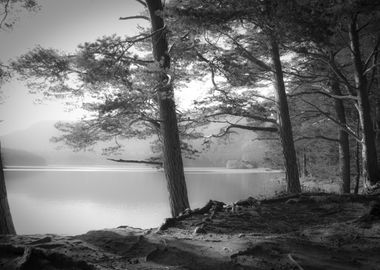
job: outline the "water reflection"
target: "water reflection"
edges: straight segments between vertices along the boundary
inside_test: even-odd
[[[156,227],[170,214],[168,203],[168,195],[163,173],[155,170],[141,171],[98,171],[6,171],[6,181],[11,209],[17,232],[21,234],[40,233],[78,234],[93,229],[109,228],[124,225],[143,228]],[[231,202],[251,196],[268,195],[283,188],[277,181],[269,181],[283,174],[279,173],[264,173],[209,170],[205,171],[192,170],[186,174],[190,202],[192,208],[203,206],[209,199]]]

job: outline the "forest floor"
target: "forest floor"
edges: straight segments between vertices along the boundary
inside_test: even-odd
[[[36,235],[0,236],[0,269],[36,269],[40,270],[69,269],[253,269],[380,269],[380,195],[339,195],[316,193],[295,196],[279,197],[259,201],[252,198],[229,205],[211,200],[204,208],[186,212],[176,218],[167,219],[160,228],[144,230],[123,226],[115,229],[92,231],[79,236]]]

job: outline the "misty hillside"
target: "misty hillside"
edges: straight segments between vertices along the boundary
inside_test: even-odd
[[[46,160],[43,157],[24,150],[6,148],[2,148],[2,157],[4,165],[5,166],[46,166],[47,164]]]
[[[6,166],[33,166],[37,165],[80,166],[100,165],[109,166],[124,166],[126,165],[106,160],[110,157],[114,158],[143,160],[149,158],[151,153],[149,141],[140,140],[134,139],[121,141],[124,147],[121,153],[108,156],[102,155],[101,148],[106,146],[104,143],[98,146],[93,150],[74,152],[66,146],[61,143],[54,143],[49,140],[54,136],[59,135],[59,131],[54,127],[55,121],[44,121],[33,125],[26,129],[14,132],[1,137],[5,163]],[[248,131],[244,131],[237,134],[232,135],[228,141],[221,141],[211,144],[210,148],[202,152],[199,156],[194,159],[184,159],[185,166],[192,167],[225,167],[228,160],[244,160],[261,165],[266,148],[264,144],[259,141],[253,141],[255,134]],[[202,150],[202,141],[195,141],[193,147]]]

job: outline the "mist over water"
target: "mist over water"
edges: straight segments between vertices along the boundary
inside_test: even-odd
[[[165,218],[170,216],[168,196],[163,172],[153,169],[133,168],[123,169],[111,168],[107,169],[101,168],[44,168],[33,168],[11,168],[6,171],[6,181],[10,206],[17,232],[21,234],[48,233],[71,234],[79,234],[95,229],[111,228],[123,225],[142,228],[158,227]],[[284,174],[278,171],[268,172],[257,170],[233,170],[209,168],[191,168],[186,171],[186,178],[191,208],[201,207],[210,199],[228,202],[232,202],[252,196],[268,196],[285,188],[276,180]]]

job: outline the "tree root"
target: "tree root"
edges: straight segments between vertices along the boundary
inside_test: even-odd
[[[375,201],[370,204],[370,208],[368,212],[354,221],[356,223],[370,223],[374,221],[380,220],[380,200],[376,200],[378,201]]]
[[[5,245],[1,245],[0,248],[1,254],[13,254],[19,257],[15,258],[17,259],[10,260],[5,264],[7,269],[25,270],[40,269],[47,265],[51,265],[57,268],[62,269],[87,270],[96,270],[95,266],[92,265],[82,260],[75,260],[68,256],[58,252],[46,251],[40,248],[25,246]]]
[[[288,256],[289,260],[294,264],[296,265],[299,270],[304,270],[303,266],[302,268],[301,266],[292,256],[289,252]]]
[[[176,221],[180,221],[185,219],[193,215],[202,215],[208,213],[210,213],[210,218],[213,218],[216,214],[218,212],[222,210],[223,210],[224,203],[218,201],[210,200],[204,207],[195,209],[193,210],[187,209],[176,217],[170,218],[166,218],[164,222],[158,229],[158,231],[162,231],[166,230],[171,227],[173,227],[176,223]]]

